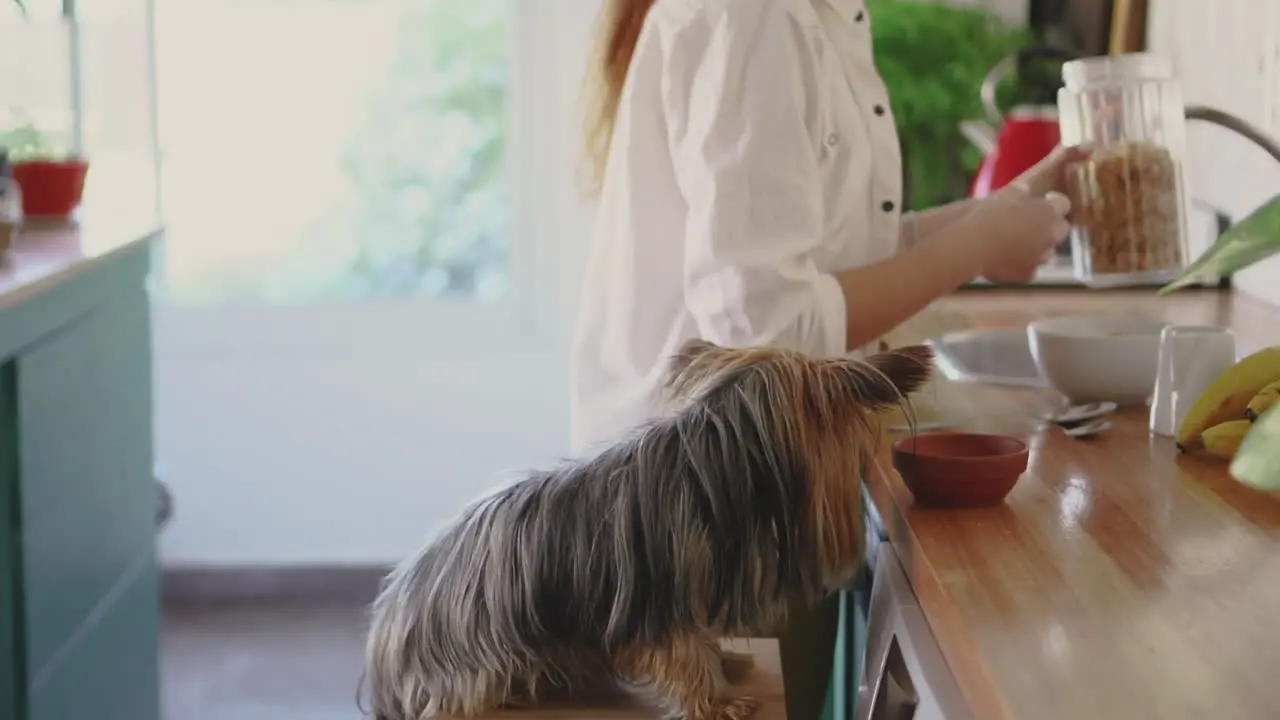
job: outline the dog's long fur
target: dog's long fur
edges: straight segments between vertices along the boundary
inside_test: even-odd
[[[860,475],[879,441],[875,410],[900,403],[929,378],[931,354],[926,347],[913,347],[860,360],[818,360],[774,347],[732,350],[693,340],[672,361],[668,386],[671,412],[594,456],[535,473],[471,506],[454,524],[389,576],[373,608],[365,674],[375,720],[417,720],[438,713],[471,716],[500,705],[532,703],[540,690],[610,677],[647,686],[667,708],[692,720],[748,718],[757,704],[751,699],[727,697],[717,638],[758,632],[782,621],[788,602],[816,600],[853,574],[862,551]]]

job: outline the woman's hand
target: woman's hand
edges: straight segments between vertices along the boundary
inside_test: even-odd
[[[1051,192],[1042,197],[1032,196],[1021,187],[1009,187],[986,199],[970,202],[971,210],[939,231],[928,240],[880,262],[839,271],[833,275],[845,299],[846,344],[850,351],[875,341],[938,299],[980,276],[999,283],[1022,283],[1032,279],[1039,265],[1070,229],[1065,218],[1071,204],[1065,196]]]
[[[1066,193],[1067,181],[1067,168],[1071,165],[1086,159],[1090,153],[1090,149],[1083,146],[1066,147],[1059,145],[1051,153],[1030,169],[1024,172],[1009,185],[1024,188],[1026,193],[1034,197],[1041,197],[1050,192]]]
[[[1067,216],[1070,210],[1070,203],[1066,196],[1053,190],[1037,196],[1018,185],[1011,185],[982,201],[960,222],[969,227],[964,236],[970,238],[979,256],[982,275],[994,283],[1024,283],[1032,280],[1038,267],[1070,231]]]

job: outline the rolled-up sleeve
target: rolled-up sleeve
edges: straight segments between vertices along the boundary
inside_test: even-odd
[[[684,297],[703,338],[725,346],[776,344],[823,357],[846,353],[846,313],[843,292],[833,276],[819,270],[813,257],[823,238],[823,191],[816,143],[806,121],[808,96],[816,90],[815,70],[804,41],[805,30],[777,2],[754,0],[723,2],[709,1],[670,39],[663,102],[677,183],[687,204]]]

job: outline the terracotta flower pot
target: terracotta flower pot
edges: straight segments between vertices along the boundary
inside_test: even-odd
[[[76,210],[81,204],[88,165],[86,161],[74,159],[55,161],[30,161],[16,163],[13,167],[13,177],[21,188],[23,212],[27,217],[66,217]]]

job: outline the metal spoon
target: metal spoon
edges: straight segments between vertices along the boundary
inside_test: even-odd
[[[1116,411],[1118,407],[1115,402],[1099,402],[1072,406],[1061,411],[1051,414],[1047,419],[1054,424],[1065,427],[1076,426],[1112,413]]]
[[[1067,436],[1077,439],[1081,439],[1097,435],[1111,428],[1113,424],[1109,421],[1104,419],[1098,419],[1083,424],[1066,427],[1061,425],[1060,428]]]

